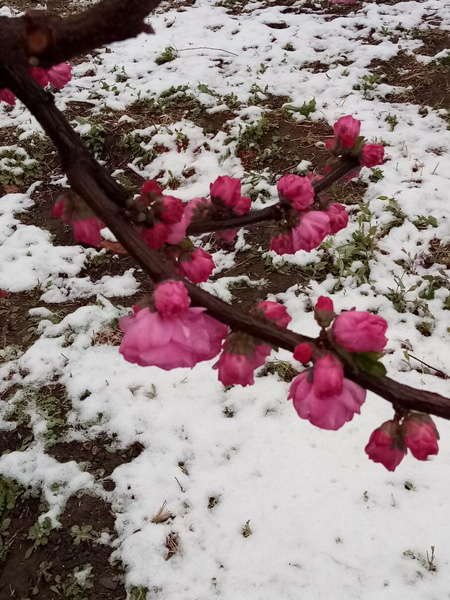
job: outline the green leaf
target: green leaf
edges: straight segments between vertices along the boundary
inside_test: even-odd
[[[382,377],[386,375],[386,369],[384,365],[379,361],[380,354],[375,352],[367,352],[363,353],[355,353],[352,355],[352,359],[356,367],[361,370],[365,372],[369,373],[373,375]]]

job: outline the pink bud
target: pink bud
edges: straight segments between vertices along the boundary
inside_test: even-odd
[[[302,364],[306,364],[311,360],[312,356],[312,351],[311,346],[307,343],[300,343],[295,347],[293,354],[294,359],[302,363]]]
[[[100,231],[104,228],[104,224],[96,217],[92,217],[83,220],[73,221],[74,238],[77,241],[96,246],[100,243],[101,239]]]
[[[270,249],[274,251],[279,255],[288,254],[294,254],[294,249],[292,235],[281,233],[276,237],[272,237],[270,241]]]
[[[332,299],[321,296],[318,300],[315,307],[314,314],[315,319],[319,325],[323,328],[327,328],[333,320],[335,316]]]
[[[165,318],[171,318],[187,310],[190,304],[190,299],[186,288],[182,282],[174,281],[166,281],[156,286],[154,297],[155,307],[160,315]]]
[[[203,250],[202,248],[196,247],[191,252],[183,254],[181,260],[179,260],[177,267],[179,274],[186,277],[194,283],[206,282],[216,266],[211,255]]]
[[[371,434],[370,438],[365,450],[369,458],[374,462],[383,464],[389,471],[394,471],[403,459],[406,454],[406,450],[400,434],[399,425],[398,420],[392,420],[384,423]]]
[[[334,149],[334,148],[336,144],[336,138],[329,138],[325,140],[325,146],[326,150],[330,151],[330,150]]]
[[[147,180],[149,181],[145,181],[143,185],[141,190],[141,194],[148,194],[153,193],[158,195],[162,195],[163,192],[156,181],[157,180]]]
[[[238,230],[230,230],[228,231],[224,231],[216,232],[215,234],[216,238],[222,240],[227,243],[231,243],[235,238],[238,232]]]
[[[231,350],[227,341],[218,362],[212,367],[219,370],[218,378],[224,386],[237,385],[245,386],[254,384],[254,370],[264,364],[266,358],[270,353],[270,348],[264,344],[256,345],[252,342],[240,352],[235,349]]]
[[[276,302],[266,301],[262,301],[257,305],[259,309],[263,311],[265,317],[276,322],[277,325],[281,327],[286,327],[290,323],[292,319],[288,313],[285,306]]]
[[[251,207],[251,198],[249,197],[241,196],[234,206],[233,205],[233,209],[237,214],[242,215],[248,213]]]
[[[327,213],[322,211],[311,211],[302,214],[299,224],[292,231],[292,238],[294,251],[302,250],[309,251],[319,246],[322,241],[330,232],[330,221]]]
[[[2,299],[6,298],[7,294],[6,295],[6,291],[2,290],[0,290],[0,298]]]
[[[366,391],[351,381],[344,378],[341,393],[319,398],[316,392],[316,383],[312,381],[312,370],[308,369],[296,377],[291,384],[289,399],[293,399],[294,406],[300,418],[309,420],[314,425],[323,429],[336,430],[352,419],[355,413],[359,414],[361,405],[365,402]]]
[[[314,393],[320,398],[326,398],[328,397],[342,394],[344,376],[343,367],[340,361],[332,354],[327,354],[326,356],[317,359],[314,366],[313,377]]]
[[[69,64],[65,63],[61,63],[56,65],[47,71],[48,79],[52,86],[59,89],[65,86],[71,79],[71,72],[72,68]]]
[[[241,183],[239,179],[228,177],[230,176],[219,176],[214,183],[210,184],[210,194],[212,199],[219,199],[227,206],[231,208],[238,204],[241,198]]]
[[[328,209],[328,214],[330,221],[330,233],[334,234],[343,229],[347,226],[349,217],[344,205],[337,203],[330,203]]]
[[[314,189],[310,180],[306,177],[302,177],[292,174],[282,177],[278,182],[277,187],[280,198],[281,201],[286,200],[291,203],[293,208],[300,211],[307,210],[314,201]]]
[[[340,138],[341,143],[344,148],[348,148],[354,145],[355,138],[360,134],[361,121],[355,119],[349,115],[343,117],[342,117],[335,123],[334,128],[335,135]]]
[[[14,94],[8,89],[0,89],[0,101],[3,101],[10,105],[15,105],[16,100]]]
[[[33,67],[29,69],[30,74],[35,81],[40,85],[43,87],[47,86],[49,82],[48,75],[48,71],[45,69],[37,67]]]
[[[184,207],[183,202],[179,199],[175,197],[171,196],[162,196],[161,200],[163,207],[160,218],[163,221],[168,224],[173,224],[177,223],[181,221],[183,215]]]
[[[160,222],[156,222],[151,228],[147,228],[143,229],[141,235],[143,239],[148,246],[153,249],[160,249],[167,240],[170,230],[168,225]]]
[[[362,150],[360,161],[361,165],[370,168],[372,168],[378,165],[382,164],[384,157],[384,147],[380,144],[365,144]]]
[[[65,222],[63,218],[63,216],[65,204],[64,200],[61,200],[54,205],[51,213],[53,217],[62,219],[64,223]]]
[[[439,435],[435,424],[429,415],[418,413],[413,413],[407,417],[402,425],[402,429],[403,439],[406,445],[416,459],[421,460],[427,460],[428,456],[437,454],[439,449],[438,444]]]
[[[385,334],[388,324],[383,318],[364,311],[352,311],[343,312],[336,317],[333,327],[333,332],[334,338],[337,344],[346,350],[352,352],[382,352],[387,340]]]

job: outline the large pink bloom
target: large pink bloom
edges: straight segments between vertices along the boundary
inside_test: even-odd
[[[270,353],[270,348],[266,345],[256,345],[253,352],[248,354],[233,353],[227,350],[226,343],[224,350],[220,356],[219,361],[213,367],[219,371],[218,376],[224,386],[237,385],[245,386],[254,384],[254,370],[264,364],[266,358]]]
[[[213,200],[220,200],[228,207],[233,209],[237,214],[241,215],[245,214],[250,210],[251,204],[251,198],[241,196],[241,183],[239,179],[228,177],[230,176],[219,176],[214,183],[210,184],[210,195]]]
[[[160,249],[167,240],[169,235],[170,229],[169,225],[161,222],[155,222],[153,226],[148,228],[144,228],[141,233],[142,238],[149,247],[156,250]]]
[[[199,362],[212,359],[220,352],[222,341],[226,336],[228,330],[227,326],[204,314],[205,308],[196,307],[187,309],[171,318],[167,318],[156,312],[152,312],[147,308],[142,309],[130,317],[121,318],[119,325],[125,334],[119,350],[127,361],[142,366],[156,366],[165,370],[169,370],[180,367],[192,367]]]
[[[172,225],[180,222],[183,216],[184,208],[183,202],[178,198],[172,196],[166,195],[161,198],[163,208],[160,217],[163,222]]]
[[[154,300],[156,309],[161,316],[165,318],[172,318],[177,315],[184,312],[189,308],[190,302],[189,296],[185,285],[179,281],[166,281],[156,286],[154,294]]]
[[[211,255],[203,250],[202,248],[196,247],[188,254],[184,254],[181,260],[178,261],[177,270],[179,274],[186,277],[194,283],[198,283],[207,281],[215,267],[215,264]]]
[[[361,165],[366,166],[364,167],[372,168],[378,165],[382,164],[384,157],[384,147],[380,144],[365,144],[362,150],[360,161]]]
[[[313,378],[314,392],[318,398],[328,398],[332,396],[341,395],[343,391],[344,374],[342,364],[336,357],[331,354],[328,354],[323,357],[317,359],[314,366],[313,373]]]
[[[347,226],[349,217],[344,205],[337,203],[330,203],[328,209],[328,214],[330,222],[330,233],[334,234],[343,229]]]
[[[100,231],[103,229],[104,225],[97,217],[93,217],[73,222],[74,238],[77,241],[96,246],[100,243],[101,239]]]
[[[386,422],[373,432],[365,449],[368,456],[374,462],[383,464],[389,471],[394,471],[403,459],[406,454],[406,449],[399,434],[399,425],[398,421],[391,420]]]
[[[428,456],[437,454],[439,449],[438,444],[439,435],[435,424],[429,415],[421,414],[414,414],[406,418],[402,426],[403,440],[406,445],[416,459],[421,460],[427,460]]]
[[[274,251],[279,255],[288,254],[294,254],[295,252],[293,243],[293,239],[291,234],[280,233],[277,237],[271,237],[270,244],[270,249]]]
[[[330,221],[327,213],[322,211],[312,211],[302,214],[299,224],[292,231],[292,238],[294,251],[302,250],[309,251],[319,246],[322,241],[330,232]]]
[[[264,312],[264,316],[269,319],[275,321],[276,324],[281,327],[286,327],[292,320],[291,316],[287,312],[287,310],[285,306],[277,302],[266,301],[262,301],[257,305],[258,309],[262,310]]]
[[[352,352],[382,352],[387,340],[385,335],[388,325],[385,319],[367,312],[350,310],[350,311],[343,312],[336,317],[333,327],[334,338],[337,344],[346,350]]]
[[[291,385],[289,399],[293,399],[294,406],[299,416],[310,421],[314,425],[325,430],[336,430],[352,419],[355,413],[359,414],[361,405],[365,402],[366,390],[349,380],[344,378],[341,393],[322,398],[317,393],[312,378],[312,371],[308,369],[296,377]]]
[[[295,174],[291,174],[282,177],[278,182],[277,187],[281,200],[286,200],[291,203],[293,208],[300,211],[307,210],[314,201],[314,196],[315,194],[313,185],[308,177],[301,177]]]
[[[0,89],[0,101],[4,101],[10,105],[15,105],[16,100],[14,94],[8,89]]]

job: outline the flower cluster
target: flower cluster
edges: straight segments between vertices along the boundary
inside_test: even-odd
[[[159,249],[165,244],[178,244],[185,238],[187,225],[188,225],[185,215],[184,206],[182,200],[169,195],[163,195],[162,190],[154,180],[145,182],[142,188],[140,197],[134,205],[135,209],[141,210],[147,222],[152,222],[152,226],[146,226],[142,231],[142,237],[148,246],[153,249]]]
[[[336,430],[352,419],[355,413],[359,414],[366,397],[366,390],[344,377],[343,366],[336,354],[330,352],[326,345],[313,351],[308,344],[301,344],[294,350],[294,357],[305,365],[313,359],[314,365],[297,376],[291,385],[289,399],[293,400],[294,407],[301,418],[309,420],[315,426],[329,430]],[[380,317],[366,312],[352,311],[341,312],[336,318],[331,298],[320,297],[315,308],[315,317],[325,334],[325,338],[337,353],[348,352],[363,354],[369,352],[378,354],[382,351],[387,341],[385,334],[387,327],[386,321]],[[331,330],[325,331],[331,325]],[[370,357],[375,360],[379,357]]]
[[[439,435],[435,424],[429,415],[421,413],[411,412],[404,417],[398,416],[392,420],[386,422],[373,432],[365,449],[366,453],[372,461],[383,464],[390,471],[394,471],[409,450],[416,459],[424,461],[430,456],[438,454],[438,445]]]
[[[35,67],[30,68],[30,74],[37,83],[43,87],[45,87],[50,84],[55,88],[59,89],[65,86],[71,79],[71,66],[66,63],[61,63],[56,65],[50,69],[46,69]],[[15,105],[16,98],[10,90],[3,88],[5,89],[0,89],[0,102],[3,101],[11,105]]]

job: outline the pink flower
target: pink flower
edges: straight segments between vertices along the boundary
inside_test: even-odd
[[[303,211],[308,209],[311,204],[313,204],[315,195],[314,188],[310,180],[306,177],[302,177],[292,174],[282,177],[278,182],[277,187],[280,198],[280,200],[287,200],[295,210]]]
[[[227,231],[216,232],[215,234],[217,239],[220,239],[227,243],[231,243],[235,238],[239,230],[229,230]]]
[[[170,230],[169,225],[159,222],[155,222],[152,228],[146,228],[142,230],[141,235],[143,239],[148,246],[153,249],[160,249],[167,240]]]
[[[438,444],[439,435],[435,424],[429,415],[418,413],[413,413],[406,418],[401,427],[404,442],[415,458],[419,460],[427,460],[428,456],[437,454],[439,449]]]
[[[144,307],[132,316],[122,318],[119,323],[120,327],[125,334],[119,350],[127,361],[142,366],[155,366],[167,370],[179,367],[192,367],[199,362],[212,359],[220,352],[222,341],[226,336],[228,330],[227,326],[204,314],[205,309],[200,307],[191,307],[169,318]]]
[[[187,310],[190,304],[190,299],[186,288],[182,282],[176,281],[166,281],[156,286],[154,294],[154,300],[156,309],[163,318],[171,318]]]
[[[399,430],[399,424],[397,420],[392,420],[384,423],[371,434],[370,438],[365,450],[369,458],[374,462],[383,464],[389,471],[394,471],[403,459],[406,454],[406,448],[402,440]]]
[[[72,68],[69,64],[65,63],[61,63],[56,65],[47,71],[48,79],[52,86],[59,89],[65,86],[71,79],[71,72]]]
[[[100,231],[104,228],[104,224],[96,217],[92,217],[83,220],[73,221],[74,238],[77,241],[96,246],[100,243],[101,239]]]
[[[281,327],[286,327],[292,320],[285,306],[276,302],[266,301],[262,301],[257,305],[258,309],[262,310],[265,317],[271,320],[275,321],[276,324]]]
[[[315,394],[320,398],[325,398],[342,394],[344,376],[343,367],[340,361],[332,354],[327,354],[327,355],[316,360],[313,371],[313,382]]]
[[[355,143],[355,138],[360,134],[361,121],[354,119],[352,116],[348,115],[343,117],[342,117],[335,123],[334,128],[335,135],[338,137],[342,147],[346,149],[353,147]]]
[[[158,195],[162,195],[163,193],[162,189],[161,189],[156,181],[157,180],[147,180],[149,181],[145,181],[140,192],[144,195],[153,193]]]
[[[161,200],[163,206],[160,218],[164,222],[171,225],[180,222],[183,216],[184,207],[183,202],[179,199],[175,197],[166,195],[168,196],[162,196]]]
[[[346,350],[352,352],[382,352],[387,340],[385,334],[388,324],[383,318],[367,312],[351,310],[343,312],[336,317],[333,327],[333,332],[334,338],[337,344]]]
[[[291,385],[289,399],[293,399],[294,407],[301,418],[309,420],[312,424],[320,428],[330,430],[336,430],[352,419],[355,413],[359,414],[361,405],[365,402],[366,390],[349,380],[344,378],[342,392],[322,398],[317,395],[312,378],[312,370],[308,369],[296,377]]]
[[[69,220],[65,217],[64,216],[64,208],[65,204],[64,200],[61,200],[54,205],[51,213],[53,217],[58,218],[60,218],[65,224],[69,224],[70,220],[69,218]]]
[[[328,214],[330,221],[330,233],[334,234],[343,229],[347,226],[349,217],[344,205],[337,203],[330,203],[328,209]]]
[[[319,325],[323,328],[329,327],[335,316],[333,304],[332,299],[322,296],[318,300],[315,307],[314,314],[315,319]]]
[[[226,343],[223,351],[219,358],[219,360],[213,367],[219,371],[218,377],[224,386],[237,385],[245,386],[254,384],[254,370],[264,364],[266,358],[270,353],[270,348],[263,344],[254,346],[254,348],[242,353],[236,353],[227,349],[228,344]]]
[[[215,267],[215,266],[212,256],[201,248],[197,247],[190,252],[183,254],[177,265],[177,272],[181,275],[186,277],[194,283],[198,283],[207,281]]]
[[[293,353],[293,358],[303,364],[307,364],[311,360],[312,356],[312,351],[311,346],[307,343],[299,343],[296,347]]]
[[[336,142],[336,138],[329,138],[325,140],[325,146],[326,150],[330,151],[330,150],[334,149]],[[325,170],[324,171],[325,173]]]
[[[292,238],[294,251],[302,250],[309,251],[319,246],[322,241],[330,232],[330,221],[327,213],[322,211],[312,211],[302,214],[299,224],[292,231]]]
[[[37,67],[32,67],[29,71],[32,77],[37,83],[43,87],[47,86],[49,82],[48,71],[45,69]]]
[[[192,220],[196,215],[197,212],[203,208],[210,206],[211,202],[209,199],[203,197],[199,197],[191,200],[185,206],[185,215],[189,225]]]
[[[384,157],[384,147],[380,144],[365,144],[362,150],[360,161],[361,165],[370,168],[372,168],[378,165],[382,164]]]
[[[241,197],[241,183],[239,179],[228,177],[230,176],[219,176],[214,183],[210,184],[210,194],[212,199],[220,199],[227,207],[233,208],[239,201]]]
[[[6,298],[7,294],[6,291],[2,290],[0,290],[0,299],[2,299]]]
[[[8,89],[0,89],[0,101],[4,101],[10,105],[15,105],[16,100],[14,94]]]
[[[359,177],[360,173],[361,167],[356,167],[358,168],[354,169],[343,176],[343,180],[346,181],[350,181],[358,177]]]
[[[294,250],[293,241],[292,235],[281,233],[276,237],[272,237],[270,241],[270,249],[281,255],[284,254],[294,254]]]
[[[237,214],[242,215],[248,213],[251,207],[251,199],[252,198],[248,197],[241,196],[234,206],[233,205],[233,209]]]
[[[169,244],[176,245],[180,243],[186,236],[186,230],[189,224],[187,219],[184,213],[180,221],[176,223],[172,224],[168,226],[169,230],[167,236],[166,242]]]

